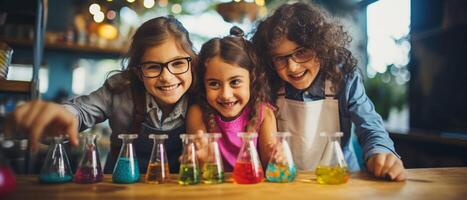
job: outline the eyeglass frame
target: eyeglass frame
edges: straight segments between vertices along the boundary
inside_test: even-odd
[[[190,57],[183,57],[181,58],[177,58],[163,63],[159,62],[151,61],[144,62],[139,64],[141,74],[146,78],[156,78],[160,76],[165,68],[172,74],[175,75],[180,75],[185,73],[188,72],[191,66],[191,63],[193,59]],[[170,63],[178,60],[182,60],[183,59],[187,60],[188,64],[188,65],[187,69],[183,72],[177,73],[173,73],[170,69],[169,65]],[[143,65],[146,64],[157,64],[161,66],[161,70],[159,74],[155,76],[148,76],[144,74]]]
[[[316,55],[316,53],[312,50],[308,48],[304,47],[299,47],[301,48],[296,49],[290,53],[285,55],[273,57],[272,62],[273,66],[272,66],[275,71],[276,69],[276,71],[284,69],[288,67],[288,63],[289,59],[292,59],[295,63],[299,63],[299,64],[308,62],[309,61],[313,59]],[[296,53],[301,51],[303,50],[307,50],[312,52],[312,56],[311,56],[304,61],[300,61],[300,62],[295,60],[296,58],[296,56],[294,56]],[[283,57],[286,62],[281,67],[277,67],[276,63],[274,60],[279,57]]]

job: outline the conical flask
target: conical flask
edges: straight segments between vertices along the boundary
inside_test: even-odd
[[[137,160],[135,152],[133,146],[132,141],[137,138],[137,134],[118,134],[118,138],[122,140],[121,148],[112,176],[112,181],[115,183],[131,183],[138,182],[140,174],[139,173],[139,169]]]
[[[217,140],[222,137],[220,133],[207,133],[203,135],[207,140],[208,144],[207,149],[207,158],[204,164],[203,163],[202,178],[204,183],[211,184],[221,183],[224,182],[224,171],[222,162],[222,158],[220,153],[219,146]]]
[[[196,184],[200,182],[200,172],[196,155],[195,140],[197,137],[196,135],[188,134],[181,134],[180,137],[182,139],[183,145],[183,151],[180,166],[178,183],[182,185],[189,185]]]
[[[241,132],[237,135],[242,138],[242,144],[233,172],[233,178],[236,183],[243,184],[250,184],[262,182],[264,174],[255,145],[254,144],[254,140],[258,135],[254,132],[249,133]]]
[[[103,177],[103,174],[101,166],[100,159],[98,151],[96,144],[97,134],[84,134],[84,140],[83,153],[80,160],[77,170],[74,176],[74,182],[79,183],[93,183],[102,181]]]
[[[72,181],[73,175],[70,167],[69,160],[63,145],[63,136],[53,137],[52,143],[49,145],[47,154],[39,176],[39,181],[43,183],[63,183]]]
[[[296,169],[290,148],[286,139],[291,135],[290,132],[275,132],[276,139],[276,143],[267,166],[266,173],[266,179],[270,182],[280,182],[282,183],[291,182],[295,179],[296,173]]]
[[[342,150],[340,146],[340,139],[343,135],[343,132],[327,133],[322,132],[319,136],[327,137],[327,142],[323,154],[317,167],[315,171],[317,178],[317,182],[321,184],[339,184],[346,183],[349,178],[349,173],[347,168],[347,164],[344,157]]]
[[[150,134],[148,138],[153,139],[154,142],[152,151],[145,178],[145,182],[158,184],[166,182],[169,180],[169,166],[167,158],[166,151],[164,143],[168,136],[167,134]]]

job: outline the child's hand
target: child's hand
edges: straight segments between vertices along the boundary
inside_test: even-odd
[[[284,162],[284,158],[287,157],[284,155],[284,151],[282,147],[280,147],[276,148],[276,144],[274,143],[269,143],[268,146],[268,152],[271,152],[271,158],[270,156],[271,161],[273,158],[276,163],[280,163]],[[267,164],[269,164],[268,162]]]
[[[377,177],[383,178],[387,178],[393,181],[402,181],[406,180],[407,175],[402,162],[398,157],[391,153],[380,153],[374,155],[368,159],[367,164],[368,171],[375,175]]]
[[[207,138],[204,137],[204,133],[202,130],[198,130],[195,135],[196,135],[197,139],[195,140],[196,152],[197,157],[200,164],[202,167],[202,163],[203,163],[207,160],[208,148],[208,142]]]
[[[6,134],[10,135],[13,133],[25,133],[29,135],[29,142],[33,151],[37,151],[39,141],[42,135],[69,135],[71,144],[78,145],[78,134],[77,130],[78,122],[75,116],[67,110],[61,105],[53,103],[37,100],[29,102],[17,107],[10,115],[7,120],[6,129]]]

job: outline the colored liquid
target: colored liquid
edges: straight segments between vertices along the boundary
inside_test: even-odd
[[[315,172],[315,173],[317,177],[317,182],[321,184],[340,184],[345,183],[349,180],[349,175],[348,171],[346,167],[336,167],[318,166]]]
[[[264,175],[263,172],[262,168],[259,166],[255,169],[254,165],[250,162],[246,163],[242,162],[237,162],[234,168],[233,174],[233,178],[236,183],[243,184],[249,184],[258,183],[262,181]]]
[[[5,166],[0,166],[0,199],[4,199],[6,197],[10,194],[14,192],[16,188],[16,180],[12,170],[9,167]]]
[[[196,184],[200,182],[200,173],[198,168],[188,165],[182,164],[180,167],[179,178],[178,183],[182,185],[189,185]]]
[[[39,181],[43,183],[63,183],[72,181],[72,178],[74,178],[70,175],[57,173],[53,172],[55,173],[43,174],[42,173],[39,177]]]
[[[79,183],[93,183],[102,181],[103,177],[102,171],[100,167],[93,168],[91,167],[79,167],[76,172],[74,178],[74,182]]]
[[[296,170],[295,166],[289,167],[288,165],[280,164],[269,163],[266,172],[266,179],[270,182],[282,182],[280,183],[292,182],[295,178],[296,174]]]
[[[209,184],[215,184],[224,182],[224,172],[222,168],[219,168],[219,166],[217,164],[207,163],[203,165],[203,172],[202,174],[203,182]]]
[[[169,178],[169,167],[167,162],[165,165],[161,165],[161,163],[157,162],[159,163],[150,163],[148,166],[147,172],[145,177],[145,181],[148,183],[155,183],[157,184],[166,182]]]
[[[115,183],[131,183],[138,182],[140,176],[139,171],[138,164],[136,159],[131,159],[124,157],[122,157],[118,159],[115,169],[112,175],[112,181]]]

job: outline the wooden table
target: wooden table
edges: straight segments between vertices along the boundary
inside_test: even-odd
[[[398,199],[402,200],[409,199],[413,200],[418,199],[428,200],[433,199],[447,200],[452,199],[467,199],[467,167],[462,168],[439,168],[409,169],[409,179],[405,182],[391,182],[375,179],[365,173],[352,174],[351,178],[347,184],[339,185],[320,185],[316,183],[314,175],[310,172],[301,172],[293,183],[271,183],[265,182],[257,184],[247,185],[234,184],[230,179],[227,183],[215,185],[202,184],[187,186],[178,185],[175,180],[171,183],[157,185],[141,183],[131,184],[112,184],[110,175],[106,175],[104,182],[85,185],[71,183],[52,185],[39,184],[36,176],[17,176],[18,187],[17,192],[6,199],[31,200],[45,200],[62,199],[71,200],[75,199],[86,200],[96,199],[101,200],[110,199],[114,200],[121,199],[168,199],[172,200],[207,199],[243,199],[250,200],[257,199],[266,200],[279,199],[283,200],[296,199],[343,199],[347,200],[354,199]]]

